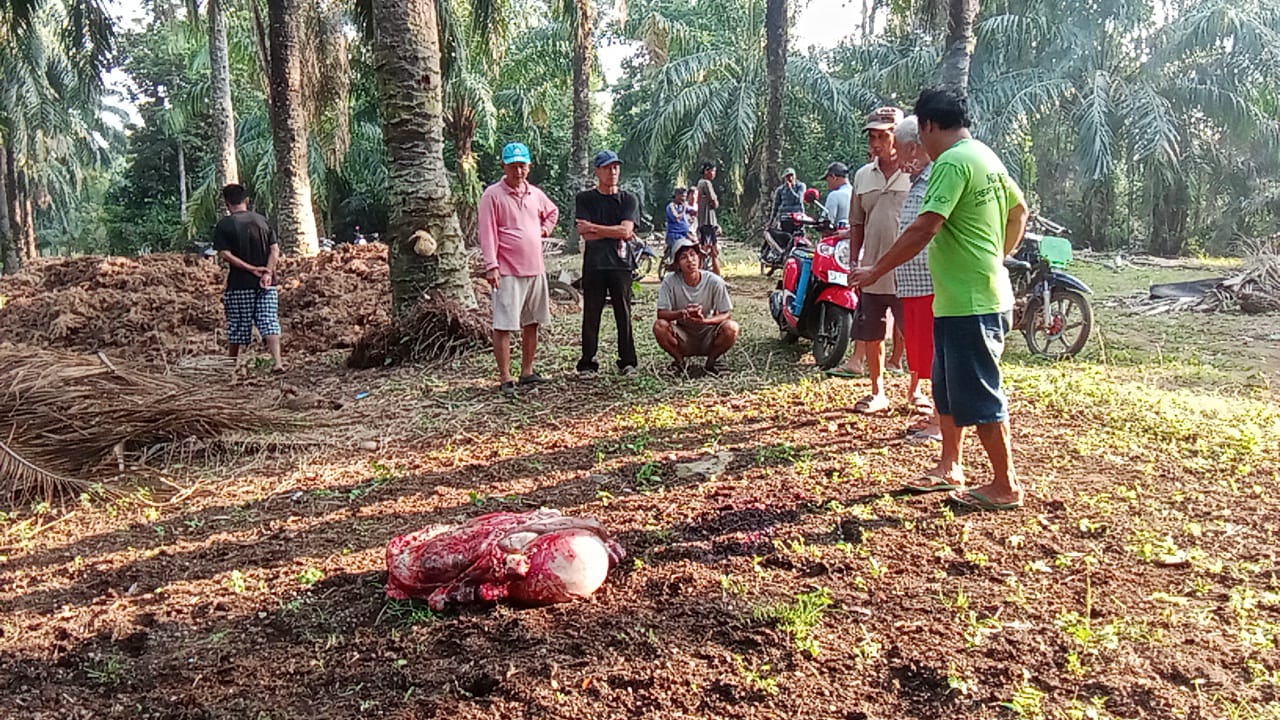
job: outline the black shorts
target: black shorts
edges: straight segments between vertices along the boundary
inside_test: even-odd
[[[895,295],[864,292],[860,294],[859,305],[853,329],[853,339],[860,341],[872,341],[885,340],[887,331],[886,313],[892,312],[896,323],[901,324],[902,310],[901,300]]]

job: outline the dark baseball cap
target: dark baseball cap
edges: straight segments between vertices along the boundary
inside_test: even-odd
[[[849,173],[849,167],[842,162],[836,161],[829,165],[826,172],[826,176],[848,177]]]
[[[602,150],[595,155],[594,164],[595,168],[601,168],[616,163],[621,163],[621,160],[617,153],[611,150]]]

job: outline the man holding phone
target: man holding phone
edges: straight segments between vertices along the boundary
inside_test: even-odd
[[[223,300],[227,321],[227,337],[230,357],[238,359],[241,348],[251,346],[253,326],[257,327],[274,360],[273,373],[284,373],[286,368],[282,360],[280,339],[281,329],[278,318],[277,275],[276,269],[279,259],[279,246],[275,234],[263,216],[248,209],[248,197],[245,188],[238,184],[228,184],[222,191],[228,214],[215,227],[213,245],[219,256],[229,267]]]
[[[732,304],[725,281],[719,275],[701,270],[702,248],[696,241],[687,238],[676,242],[671,269],[664,278],[659,290],[657,320],[652,328],[657,342],[673,359],[670,370],[679,376],[686,372],[686,360],[690,357],[705,357],[704,371],[709,375],[719,375],[728,369],[721,361],[722,356],[729,351],[739,337],[740,327],[732,318]]]

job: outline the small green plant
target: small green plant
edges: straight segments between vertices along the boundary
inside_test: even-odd
[[[384,608],[384,613],[402,625],[415,625],[427,623],[439,619],[440,615],[430,609],[425,602],[410,600],[389,600]]]
[[[735,661],[739,674],[750,687],[758,692],[768,695],[777,695],[779,691],[778,680],[771,675],[772,667],[768,663],[753,667],[748,666],[742,656],[736,654]]]
[[[1028,673],[1024,670],[1024,678],[1009,701],[1000,704],[1000,706],[1011,711],[1019,718],[1027,720],[1039,720],[1044,717],[1043,702],[1045,693],[1037,688],[1030,682]]]
[[[651,490],[660,486],[662,481],[661,470],[661,464],[654,461],[648,461],[641,466],[637,472],[636,477],[637,482],[643,490]]]
[[[117,685],[123,678],[126,668],[124,660],[117,655],[108,655],[103,657],[97,662],[85,668],[86,675],[95,682],[101,685]]]
[[[309,567],[297,576],[297,581],[304,586],[311,586],[322,580],[325,576],[323,571],[314,567]]]
[[[490,499],[490,495],[473,490],[468,492],[468,501],[476,507],[483,507]]]
[[[245,592],[248,588],[248,581],[246,576],[239,570],[233,570],[227,577],[223,584],[231,591],[238,594]]]
[[[810,592],[797,594],[794,603],[785,603],[755,610],[755,617],[759,620],[772,620],[780,630],[792,636],[797,648],[815,657],[820,653],[817,641],[812,636],[813,631],[821,624],[824,611],[833,603],[829,590],[821,587]]]
[[[971,694],[973,692],[975,683],[971,680],[965,677],[962,672],[953,661],[949,666],[947,680],[949,691],[954,692],[962,696]]]
[[[723,575],[720,579],[720,584],[723,591],[728,594],[737,595],[741,596],[746,594],[748,589],[746,583],[737,579],[730,575]]]

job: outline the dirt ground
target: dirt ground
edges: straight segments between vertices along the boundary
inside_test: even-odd
[[[143,488],[112,502],[88,495],[63,507],[15,508],[0,524],[0,716],[29,718],[954,718],[1280,718],[1280,418],[1275,369],[1249,362],[1251,345],[1237,342],[1218,363],[1193,351],[1150,353],[1183,319],[1134,320],[1102,301],[1128,290],[1105,290],[1097,311],[1109,346],[1075,362],[1048,364],[1029,358],[1013,337],[1007,362],[1018,470],[1033,492],[1025,509],[1002,514],[964,514],[933,497],[900,496],[899,486],[929,467],[936,449],[905,444],[904,377],[890,379],[899,406],[891,416],[868,418],[850,412],[866,381],[825,378],[804,351],[778,343],[764,315],[768,288],[743,250],[727,271],[746,331],[727,379],[665,377],[648,331],[655,288],[648,282],[636,300],[643,366],[637,376],[575,380],[576,316],[556,319],[540,364],[557,382],[514,401],[497,396],[489,356],[476,356],[450,366],[350,372],[335,352],[295,362],[289,382],[344,402],[324,440],[186,470],[193,491],[177,503]],[[419,603],[388,602],[383,591],[386,541],[428,524],[541,506],[598,518],[630,554],[592,601],[538,609],[496,607],[435,614]],[[1222,317],[1215,333],[1280,334],[1280,318]],[[677,466],[720,453],[727,466],[711,475],[678,475]],[[971,439],[970,474],[980,483],[990,472]]]

